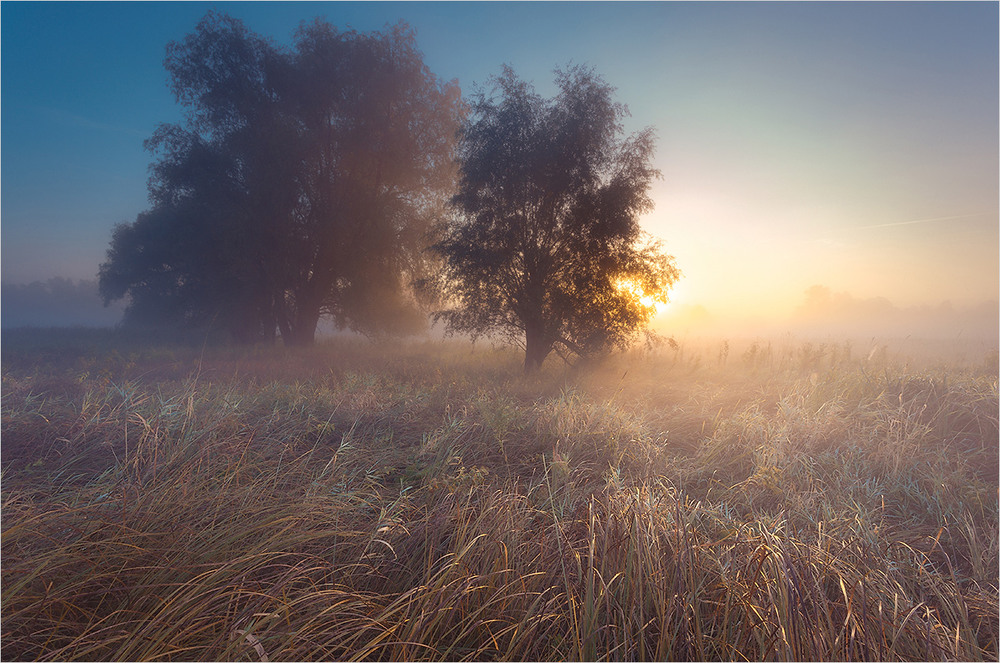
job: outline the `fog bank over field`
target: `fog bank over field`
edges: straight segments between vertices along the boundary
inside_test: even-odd
[[[834,292],[826,286],[816,285],[806,290],[800,303],[784,315],[768,318],[764,317],[736,319],[697,305],[679,305],[665,312],[656,320],[655,328],[661,334],[751,337],[790,333],[805,337],[857,338],[880,337],[943,339],[981,339],[995,342],[1000,334],[1000,305],[996,299],[965,306],[957,306],[948,301],[920,306],[900,307],[883,297],[859,298],[845,292]]]
[[[44,281],[35,281],[27,284],[17,283],[3,283],[0,287],[0,327],[9,328],[30,326],[45,327],[70,327],[75,326],[98,327],[112,327],[122,320],[124,305],[120,304],[105,307],[100,297],[96,280],[76,280],[60,277],[54,277]]]
[[[1000,336],[1000,305],[995,299],[968,306],[954,305],[948,302],[901,308],[885,297],[861,298],[817,285],[804,292],[801,301],[781,315],[771,317],[737,318],[694,304],[674,304],[655,319],[652,327],[663,336],[712,336],[738,338],[764,337],[790,333],[800,337],[859,338],[873,337],[983,340],[995,343]],[[43,327],[113,327],[122,320],[123,304],[104,307],[95,281],[56,277],[23,285],[4,283],[0,292],[0,325],[5,329],[30,326]],[[323,337],[338,333],[328,321],[322,321],[320,332]],[[442,330],[429,326],[429,336],[439,336]]]

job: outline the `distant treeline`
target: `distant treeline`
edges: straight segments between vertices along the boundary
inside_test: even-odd
[[[122,319],[124,303],[104,307],[100,296],[96,280],[75,280],[55,276],[45,281],[35,281],[27,284],[19,283],[3,283],[0,287],[0,326],[7,328],[30,326],[76,326],[109,327],[116,325]]]
[[[935,305],[900,307],[881,297],[871,298],[859,298],[845,292],[833,292],[827,286],[816,285],[806,291],[804,301],[796,310],[790,323],[800,330],[844,335],[857,334],[891,334],[899,336],[946,338],[959,336],[996,338],[1000,329],[1000,306],[996,300],[986,301],[970,306],[957,306],[948,301]]]
[[[737,337],[768,337],[785,334],[808,338],[828,337],[838,339],[881,338],[948,339],[978,339],[996,342],[1000,332],[1000,304],[996,299],[965,303],[942,302],[905,306],[894,303],[885,297],[860,297],[847,292],[836,292],[823,285],[815,285],[805,290],[797,306],[785,312],[774,311],[770,316],[726,316],[726,310],[710,310],[699,304],[680,305],[669,309],[657,321],[657,331],[667,335],[728,338]]]

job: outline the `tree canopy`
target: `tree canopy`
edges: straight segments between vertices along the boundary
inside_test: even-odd
[[[556,73],[557,97],[545,100],[507,66],[488,91],[480,91],[471,101],[471,113],[461,133],[459,148],[460,177],[458,193],[452,198],[453,216],[446,221],[435,249],[445,262],[436,286],[450,306],[435,315],[452,332],[499,336],[525,347],[525,371],[536,370],[554,349],[587,358],[629,345],[655,312],[655,302],[667,303],[669,289],[680,275],[669,255],[640,229],[638,218],[653,207],[647,191],[659,172],[651,166],[655,138],[650,128],[625,137],[622,122],[628,109],[613,100],[614,89],[591,70],[576,66]]]
[[[151,167],[150,210],[115,228],[106,262],[100,268],[100,289],[106,302],[127,297],[126,321],[226,326],[239,340],[273,339],[278,332],[288,344],[311,344],[320,316],[330,316],[338,327],[369,333],[409,331],[424,323],[408,284],[429,274],[431,255],[425,251],[428,233],[450,195],[454,180],[454,140],[464,109],[457,84],[440,82],[424,64],[412,30],[402,22],[382,32],[341,31],[321,19],[301,25],[290,48],[281,48],[225,14],[209,13],[184,41],[169,44],[165,64],[175,96],[187,111],[184,125],[162,125],[146,145],[158,157]]]

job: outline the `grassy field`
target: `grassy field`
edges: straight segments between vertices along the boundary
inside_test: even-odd
[[[998,385],[996,344],[938,345],[904,341],[873,345],[776,339],[748,342],[692,341],[614,358],[581,371],[551,361],[538,376],[523,378],[515,351],[441,343],[377,346],[343,338],[304,351],[137,344],[99,332],[4,332],[2,353],[2,658],[75,660],[670,660],[998,660]]]

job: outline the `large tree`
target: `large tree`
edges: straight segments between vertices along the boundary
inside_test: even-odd
[[[666,303],[669,289],[680,275],[673,262],[640,228],[638,217],[653,207],[647,191],[658,172],[650,165],[655,142],[650,128],[625,137],[622,122],[628,110],[613,99],[614,89],[591,70],[579,67],[555,72],[559,95],[545,100],[507,66],[488,91],[481,91],[471,101],[471,113],[459,141],[460,186],[452,201],[455,214],[446,222],[435,248],[446,263],[438,285],[450,307],[435,314],[453,332],[502,336],[525,347],[525,372],[536,370],[554,349],[587,358],[629,345],[654,314],[656,302]]]
[[[146,145],[159,156],[151,168],[150,193],[152,209],[116,229],[99,281],[106,301],[129,296],[127,320],[227,325],[237,338],[251,340],[281,335],[287,344],[311,344],[319,318],[327,314],[340,327],[370,333],[409,330],[422,321],[408,284],[428,273],[426,237],[454,185],[454,140],[463,109],[457,85],[441,83],[423,63],[413,32],[404,23],[377,33],[342,32],[320,19],[301,25],[290,48],[281,48],[228,16],[210,13],[183,42],[169,44],[165,63],[176,97],[188,112],[184,125],[163,125]]]

